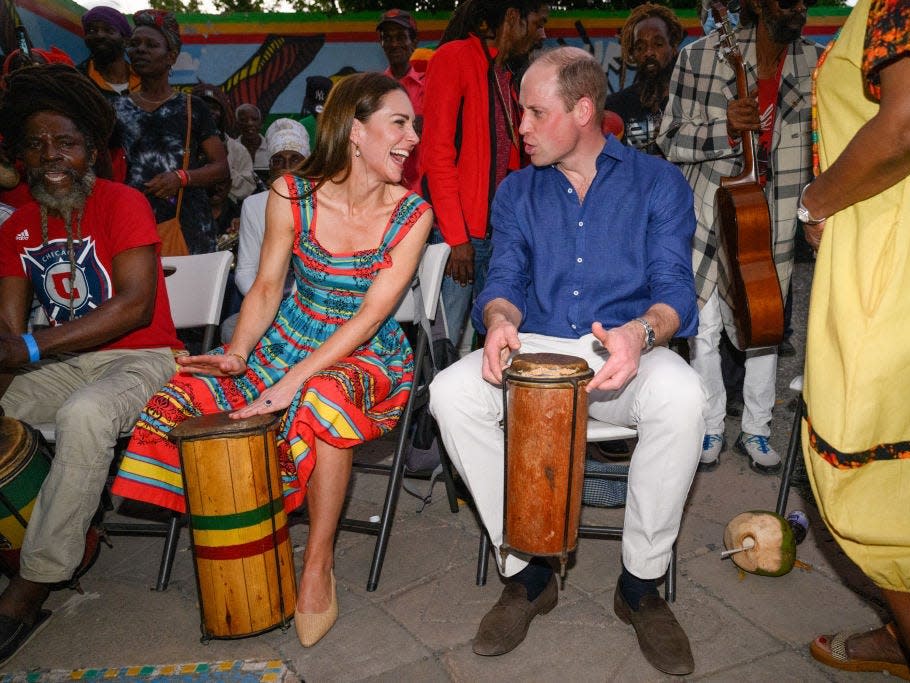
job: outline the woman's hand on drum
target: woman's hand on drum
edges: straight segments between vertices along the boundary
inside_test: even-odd
[[[609,329],[605,329],[598,321],[592,324],[592,333],[609,353],[609,358],[587,385],[586,390],[590,392],[595,390],[612,391],[620,389],[637,373],[641,352],[641,339],[640,332],[626,325]]]
[[[521,345],[515,325],[505,319],[501,320],[488,328],[484,346],[482,366],[482,377],[491,384],[498,385],[502,383],[502,372],[510,356],[519,349]]]
[[[195,356],[178,356],[176,360],[182,374],[198,374],[218,376],[234,376],[242,374],[246,371],[247,365],[240,356],[232,354],[208,354]]]
[[[289,381],[284,381],[287,376],[261,393],[258,398],[246,406],[230,414],[230,418],[241,419],[262,414],[266,414],[285,410],[291,403],[299,389],[299,385]]]

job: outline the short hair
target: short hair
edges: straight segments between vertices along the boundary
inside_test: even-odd
[[[116,124],[116,118],[111,104],[92,81],[72,67],[62,64],[46,64],[27,67],[13,73],[8,77],[7,87],[0,100],[0,132],[7,146],[20,153],[24,138],[24,124],[27,119],[38,112],[49,111],[68,117],[85,137],[87,148],[98,152],[102,166],[98,168],[99,175],[109,177],[103,164],[105,159],[109,162],[107,151],[108,142]]]
[[[258,106],[251,103],[241,103],[236,107],[235,112],[235,118],[239,120],[240,113],[243,108],[248,107],[254,109],[262,119],[262,113]]]
[[[606,75],[598,61],[588,51],[572,46],[562,46],[542,52],[532,64],[547,64],[557,67],[557,80],[559,94],[563,101],[566,111],[570,111],[581,98],[588,97],[593,101],[596,111],[602,113],[602,104],[606,98],[607,82]]]

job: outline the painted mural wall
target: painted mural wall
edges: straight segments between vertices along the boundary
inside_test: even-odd
[[[257,104],[266,116],[291,115],[300,113],[308,75],[333,76],[352,68],[358,71],[381,70],[387,66],[375,32],[376,15],[353,15],[330,20],[294,14],[179,15],[184,45],[171,79],[175,85],[191,85],[201,81],[221,86],[236,105],[245,102]],[[5,51],[16,19],[26,26],[35,47],[59,46],[78,63],[88,56],[82,37],[80,17],[86,10],[69,0],[0,0],[0,18]],[[620,89],[620,47],[616,36],[626,17],[618,13],[583,13],[551,14],[547,29],[546,45],[571,44],[591,50],[608,74],[611,92]],[[812,10],[805,33],[811,38],[825,44],[844,21],[850,8],[825,8],[825,15]],[[421,49],[415,55],[415,65],[420,69],[438,41],[448,16],[417,16]],[[686,43],[703,35],[698,18],[691,11],[679,13],[687,32]],[[631,84],[632,74],[628,73],[625,82]]]

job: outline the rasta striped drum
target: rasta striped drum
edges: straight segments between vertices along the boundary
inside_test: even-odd
[[[296,582],[287,516],[283,504],[276,443],[277,422],[274,415],[262,415],[235,421],[225,412],[188,419],[171,431],[171,437],[178,445],[184,478],[187,508],[192,534],[194,562],[200,601],[202,640],[242,637],[262,633],[278,626],[287,629],[296,605]]]

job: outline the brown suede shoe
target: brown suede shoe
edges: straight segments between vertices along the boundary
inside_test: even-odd
[[[555,573],[541,594],[533,601],[528,601],[525,587],[514,581],[508,581],[497,603],[483,618],[473,642],[473,650],[477,655],[490,656],[501,655],[514,649],[524,640],[531,621],[537,614],[546,614],[556,606],[558,599],[558,591]]]
[[[664,599],[657,595],[648,595],[642,598],[637,611],[632,610],[620,591],[619,581],[614,596],[614,612],[624,623],[631,624],[635,630],[641,651],[650,664],[662,672],[673,675],[688,675],[694,671],[694,662],[688,638]]]

